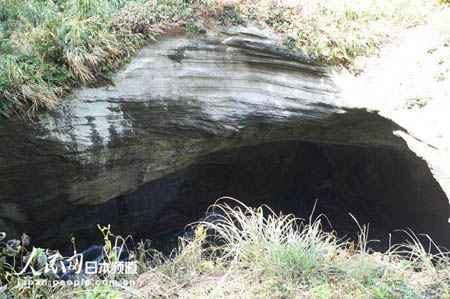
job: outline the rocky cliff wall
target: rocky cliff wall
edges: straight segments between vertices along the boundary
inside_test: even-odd
[[[279,47],[269,33],[249,28],[225,32],[214,31],[195,39],[169,38],[142,49],[129,65],[114,77],[115,85],[97,89],[81,89],[61,104],[55,112],[39,113],[32,122],[17,118],[0,122],[0,229],[12,233],[28,232],[35,240],[50,243],[68,239],[70,235],[89,237],[96,233],[96,223],[110,223],[133,232],[150,230],[179,198],[179,191],[191,169],[212,153],[232,151],[244,147],[256,148],[265,144],[289,141],[306,142],[310,144],[344,146],[374,151],[378,149],[406,156],[414,166],[403,168],[408,177],[406,189],[418,190],[410,201],[415,204],[422,202],[429,212],[427,217],[439,217],[438,227],[448,232],[449,227],[443,227],[445,213],[450,214],[447,198],[432,176],[425,162],[414,155],[403,140],[392,132],[408,132],[390,120],[347,103],[336,86],[328,68],[312,62],[297,54]],[[331,155],[343,169],[351,155],[341,159]],[[390,202],[397,196],[403,198],[401,189],[387,198],[379,200]]]

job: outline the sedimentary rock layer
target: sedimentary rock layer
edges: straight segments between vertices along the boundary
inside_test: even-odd
[[[97,89],[81,89],[63,102],[56,111],[39,113],[33,121],[18,119],[0,122],[0,229],[12,233],[28,232],[38,241],[67,240],[70,235],[87,235],[100,223],[121,223],[129,226],[130,231],[149,230],[167,208],[177,200],[179,190],[190,167],[212,153],[277,142],[292,141],[348,146],[371,149],[390,150],[410,156],[411,152],[404,141],[392,133],[403,130],[391,121],[373,113],[351,107],[341,98],[328,69],[278,46],[270,34],[251,30],[222,32],[214,31],[196,39],[168,38],[142,49],[129,65],[114,77],[115,85]],[[437,184],[429,183],[427,192],[415,193],[417,198],[410,198],[414,204],[421,202],[432,211],[448,211],[445,195]],[[429,181],[426,163],[422,163],[424,169],[414,174],[416,182]],[[127,194],[136,199],[127,201]]]

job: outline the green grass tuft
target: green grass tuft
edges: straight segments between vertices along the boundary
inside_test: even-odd
[[[16,111],[24,110],[32,113],[38,108],[53,109],[62,97],[72,88],[90,82],[109,83],[111,72],[121,67],[135,51],[148,41],[156,40],[172,22],[184,24],[194,14],[192,4],[188,4],[181,0],[134,1],[120,0],[63,0],[55,1],[27,0],[23,1],[13,0],[0,1],[0,40],[1,44],[0,57],[0,114],[6,117]]]

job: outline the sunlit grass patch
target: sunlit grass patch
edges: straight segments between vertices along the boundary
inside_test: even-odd
[[[34,112],[38,108],[53,109],[61,98],[74,87],[84,84],[95,86],[110,82],[112,73],[128,61],[130,56],[147,42],[154,41],[172,27],[182,28],[181,32],[191,37],[204,30],[203,25],[244,26],[251,23],[259,23],[274,29],[280,37],[280,45],[302,52],[310,58],[328,64],[343,66],[355,72],[361,71],[360,58],[377,54],[380,47],[392,40],[404,29],[425,22],[428,16],[437,9],[438,2],[418,0],[377,1],[373,0],[351,1],[325,0],[316,1],[270,0],[257,1],[201,0],[188,1],[178,0],[23,0],[2,0],[0,7],[0,115],[7,117],[13,112],[22,111]]]
[[[197,223],[195,237],[191,239],[182,239],[178,254],[173,258],[165,259],[164,263],[151,265],[148,273],[141,276],[139,290],[144,293],[157,290],[158,294],[185,297],[206,297],[210,296],[251,298],[258,296],[273,298],[283,297],[296,298],[331,298],[342,297],[369,298],[424,298],[430,295],[445,297],[450,295],[449,283],[450,271],[448,253],[440,251],[436,254],[429,253],[411,232],[407,232],[412,242],[395,246],[385,253],[375,252],[369,248],[368,226],[355,223],[361,229],[357,243],[337,238],[335,233],[322,231],[321,224],[324,216],[301,221],[292,215],[277,215],[267,207],[251,208],[235,201],[232,206],[220,202],[211,207],[211,219]]]
[[[180,0],[135,1],[117,0],[70,0],[50,1],[28,0],[24,1],[8,0],[0,2],[0,36],[1,42],[0,55],[0,115],[8,116],[15,111],[24,111],[33,112],[38,108],[53,109],[58,101],[72,88],[81,84],[99,84],[110,81],[112,72],[128,61],[129,57],[146,42],[154,40],[161,35],[166,27],[174,23],[182,23],[196,14],[190,7],[194,5]]]

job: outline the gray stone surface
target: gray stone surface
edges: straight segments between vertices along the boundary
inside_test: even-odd
[[[223,32],[211,32],[197,39],[171,38],[143,48],[133,60],[113,78],[116,85],[98,89],[83,89],[76,92],[53,112],[39,113],[33,122],[16,119],[0,122],[0,230],[31,233],[36,240],[53,240],[68,239],[70,234],[87,236],[97,223],[120,217],[118,210],[125,209],[135,216],[136,223],[122,223],[138,230],[144,226],[151,226],[175,200],[186,169],[210,153],[280,141],[298,141],[388,150],[410,154],[407,144],[392,131],[405,131],[391,121],[378,115],[345,103],[333,81],[328,69],[309,61],[298,54],[279,48],[269,34],[252,29]],[[428,201],[433,209],[439,208],[443,201],[439,198]],[[129,205],[124,198],[131,193],[138,200]]]

